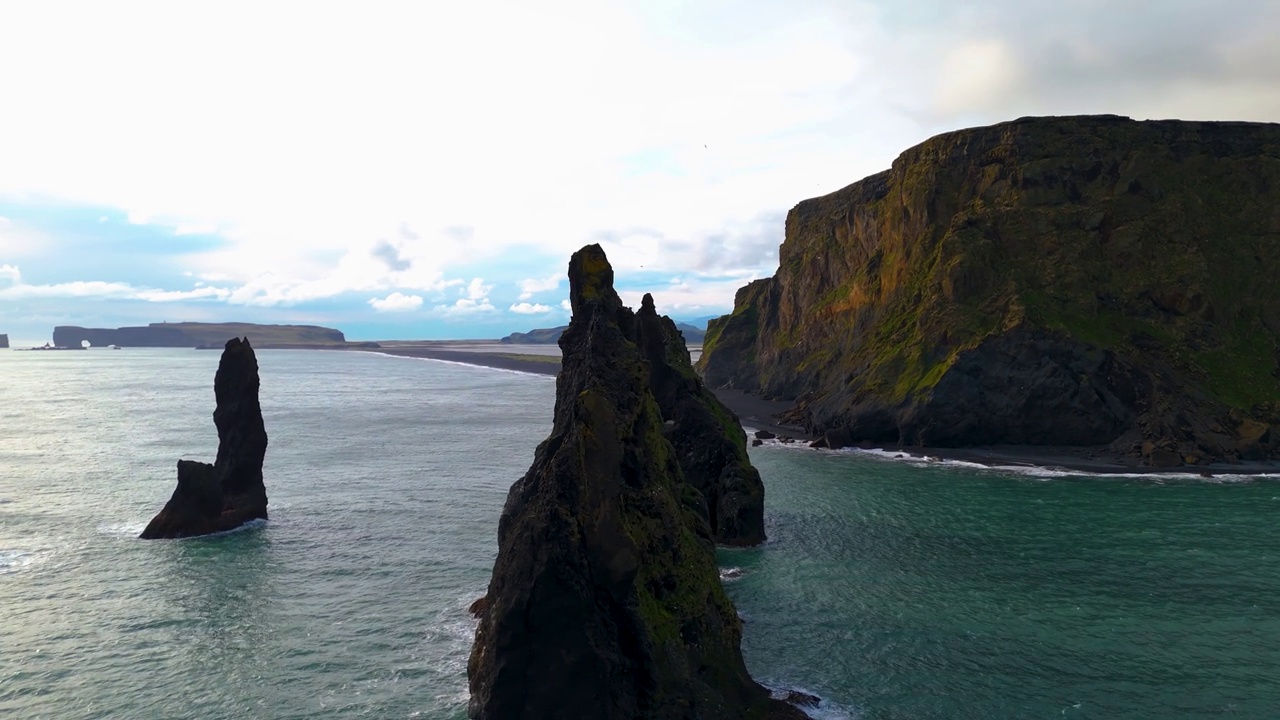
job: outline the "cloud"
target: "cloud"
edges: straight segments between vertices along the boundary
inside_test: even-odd
[[[484,279],[476,277],[472,279],[466,286],[459,289],[459,294],[464,295],[451,305],[437,305],[434,309],[435,314],[444,317],[451,317],[470,316],[485,313],[494,312],[498,309],[492,304],[488,297],[494,286],[490,284],[485,284]]]
[[[197,224],[187,224],[183,223],[176,226],[173,231],[174,236],[201,235],[212,235],[217,233],[218,229],[217,225],[211,223]]]
[[[548,313],[552,311],[551,307],[540,304],[531,304],[526,302],[510,305],[509,310],[514,313],[527,315]]]
[[[388,241],[382,240],[377,243],[372,250],[371,254],[385,263],[388,269],[398,272],[408,271],[412,265],[410,261],[401,257],[398,250]]]
[[[486,300],[488,295],[493,290],[493,285],[486,285],[482,278],[473,278],[469,284],[462,291],[467,299],[474,301],[479,301]]]
[[[394,292],[383,298],[373,298],[367,301],[369,305],[379,312],[400,312],[418,310],[423,304],[423,297],[416,295],[406,295],[399,292]]]
[[[139,300],[154,303],[168,303],[199,300],[225,300],[232,294],[229,289],[209,286],[200,287],[187,291],[175,291],[135,287],[127,283],[95,281],[78,281],[50,284],[23,284],[17,266],[0,265],[0,278],[12,283],[7,286],[0,286],[0,300],[26,300],[64,298]]]
[[[440,305],[435,308],[435,314],[445,317],[467,316],[496,311],[496,307],[492,305],[488,299],[475,300],[468,298],[461,298],[451,305]]]
[[[543,279],[534,278],[522,280],[519,285],[521,292],[519,299],[524,300],[531,299],[535,293],[557,290],[563,276],[558,273]]]
[[[570,300],[566,299],[561,301],[560,306],[564,311],[568,312],[572,312],[572,306]]]

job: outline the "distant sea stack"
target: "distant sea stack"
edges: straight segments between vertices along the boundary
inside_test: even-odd
[[[0,348],[9,348],[9,339],[7,334],[0,334]]]
[[[250,323],[154,323],[144,326],[109,329],[60,326],[54,328],[53,345],[78,348],[84,340],[97,347],[115,345],[121,347],[195,347],[220,348],[231,337],[253,337],[259,348],[270,347],[298,347],[333,348],[349,346],[378,347],[377,343],[348,343],[340,330],[318,326],[300,325],[262,325]]]
[[[1280,124],[1136,121],[1116,116],[1027,119],[940,135],[904,152],[889,170],[790,210],[776,275],[740,289],[732,314],[711,322],[699,367],[708,383],[798,401],[792,417],[833,447],[864,441],[945,447],[993,444],[1096,445],[1159,466],[1280,457]]]
[[[474,720],[613,718],[630,720],[653,718],[802,718],[800,711],[774,699],[748,676],[739,648],[743,626],[719,582],[705,499],[686,479],[652,386],[645,348],[660,350],[661,341],[641,338],[659,323],[638,317],[622,305],[613,287],[613,272],[601,248],[593,244],[572,255],[569,268],[573,320],[559,341],[563,352],[552,434],[538,448],[530,471],[511,488],[499,525],[499,550],[468,669],[471,691],[469,714]]]
[[[219,442],[215,465],[183,460],[178,461],[178,485],[166,506],[150,523],[141,535],[143,539],[176,538],[203,535],[230,530],[256,519],[267,519],[267,499],[263,479],[262,468],[268,441],[259,404],[259,375],[255,354],[247,339],[232,339],[226,343],[214,381],[216,405],[214,416]]]

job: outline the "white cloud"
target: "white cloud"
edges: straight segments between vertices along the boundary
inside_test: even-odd
[[[435,314],[445,317],[467,316],[496,311],[496,307],[492,305],[488,299],[476,300],[468,298],[461,298],[451,305],[440,305],[435,308]]]
[[[151,302],[174,302],[187,300],[204,299],[226,300],[232,292],[225,288],[206,286],[202,286],[190,291],[135,290],[134,298]]]
[[[0,282],[6,282],[14,285],[21,284],[22,280],[20,271],[17,265],[2,264],[0,267]]]
[[[567,299],[561,300],[560,306],[564,311],[568,312],[572,312],[572,308],[571,301]]]
[[[527,302],[522,302],[510,306],[509,310],[514,313],[527,315],[540,314],[551,312],[552,308],[548,306],[540,304],[531,304]]]
[[[466,299],[474,301],[480,301],[485,300],[493,288],[493,285],[486,285],[482,278],[474,278],[462,291],[465,295]]]
[[[212,235],[218,233],[218,225],[210,223],[199,224],[191,223],[184,223],[176,225],[173,232],[175,236],[200,235]]]
[[[423,297],[416,295],[406,295],[399,292],[394,292],[383,298],[372,298],[367,303],[376,310],[382,312],[399,312],[416,310],[423,305]]]
[[[563,275],[558,273],[543,279],[534,278],[522,280],[519,285],[521,290],[519,300],[527,300],[532,298],[535,293],[551,291],[558,289]]]
[[[14,284],[0,288],[0,300],[26,300],[56,298],[79,298],[140,300],[148,302],[163,303],[198,300],[226,300],[232,292],[228,289],[215,287],[202,287],[187,291],[172,291],[135,287],[127,283],[94,281],[78,281],[62,283],[36,285],[21,283],[20,279]],[[0,266],[1,271],[12,266]],[[16,277],[17,268],[12,268],[15,274],[10,277]]]

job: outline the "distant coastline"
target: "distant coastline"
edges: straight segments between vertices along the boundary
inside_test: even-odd
[[[878,444],[865,447],[913,457],[968,462],[993,467],[1030,467],[1065,470],[1087,475],[1144,474],[1152,475],[1175,474],[1191,476],[1244,475],[1265,475],[1280,474],[1280,464],[1260,462],[1234,464],[1218,463],[1172,469],[1151,467],[1128,462],[1103,447],[1079,446],[1016,446],[1008,445],[966,448],[919,447]],[[447,343],[378,348],[380,354],[428,359],[552,376],[559,372],[559,357],[445,349]],[[792,407],[792,402],[770,400],[737,390],[720,389],[714,391],[717,397],[736,414],[743,425],[752,430],[761,430],[805,444],[816,439],[801,428],[781,423],[776,416]]]

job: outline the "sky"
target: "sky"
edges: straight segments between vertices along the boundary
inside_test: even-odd
[[[0,334],[43,343],[58,323],[104,327],[164,321],[308,322],[341,328],[352,339],[488,338],[567,322],[567,256],[586,243],[603,244],[626,302],[653,292],[659,311],[685,320],[729,311],[737,287],[775,271],[787,211],[799,201],[836,190],[889,166],[898,153],[936,133],[1031,115],[1113,113],[1138,118],[1280,121],[1280,3],[1263,0],[993,0],[977,3],[913,0],[648,0],[409,2],[68,3],[4,2],[0,27]]]

